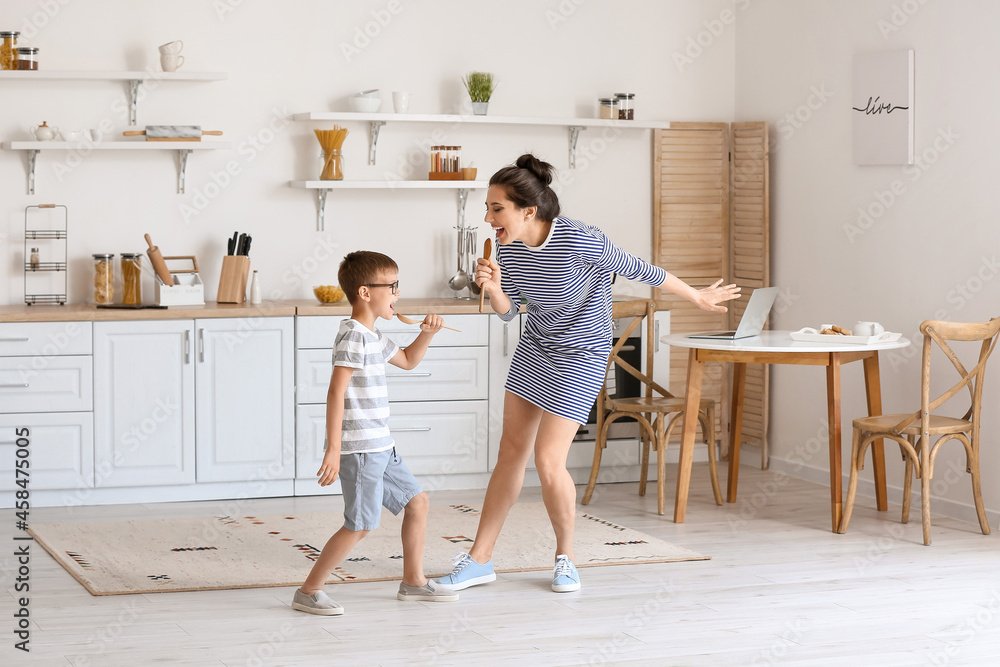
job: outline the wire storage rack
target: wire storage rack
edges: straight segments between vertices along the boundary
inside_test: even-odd
[[[43,304],[53,304],[66,305],[68,290],[68,269],[67,265],[68,243],[67,233],[68,227],[68,210],[66,206],[53,204],[42,204],[25,207],[24,251],[24,283],[25,301],[26,305]],[[62,215],[57,214],[60,208]]]

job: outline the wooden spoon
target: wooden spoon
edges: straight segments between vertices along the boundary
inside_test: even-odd
[[[409,324],[411,325],[416,324],[418,325],[422,323],[409,317],[403,315],[397,312],[396,316],[399,320],[405,324]],[[457,329],[450,327],[442,325],[442,328],[452,330],[460,333],[461,331]]]
[[[484,242],[483,258],[489,261],[492,251],[492,243],[490,238],[486,238]],[[480,292],[479,309],[480,314],[484,312],[485,289]]]

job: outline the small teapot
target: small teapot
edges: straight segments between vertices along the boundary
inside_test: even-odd
[[[29,130],[36,140],[41,141],[50,141],[56,138],[58,132],[58,128],[51,127],[47,125],[47,121],[43,121],[42,125],[38,126],[34,126]]]

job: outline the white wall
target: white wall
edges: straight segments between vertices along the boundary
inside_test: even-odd
[[[884,411],[914,411],[919,405],[921,321],[934,318],[978,322],[1000,314],[1000,278],[997,185],[1000,169],[995,153],[1000,134],[993,112],[1000,97],[992,74],[1000,68],[1000,54],[993,33],[1000,19],[1000,4],[986,0],[938,2],[887,0],[756,0],[739,13],[736,46],[736,115],[739,120],[768,119],[775,140],[771,160],[772,278],[792,297],[792,304],[775,317],[775,328],[791,329],[828,322],[850,326],[859,319],[876,319],[918,343],[905,352],[881,355]],[[915,135],[917,162],[915,166],[854,167],[851,154],[851,59],[859,52],[914,48],[916,63]],[[825,441],[825,379],[822,369],[786,367],[773,369],[771,429],[773,460],[781,469],[822,481],[828,469]],[[1000,361],[993,359],[986,387],[982,441],[983,494],[988,508],[1000,508]],[[932,509],[973,521],[969,478],[965,473],[960,444],[950,443],[937,460]],[[843,371],[844,463],[846,469],[850,445],[850,419],[866,414],[860,364],[852,364]],[[887,452],[888,482],[897,488],[902,484],[902,467],[894,444]],[[942,370],[931,391],[942,391],[958,378],[943,355],[933,361]],[[968,405],[967,395],[952,400],[959,417]],[[860,502],[872,504],[870,491]],[[869,465],[862,478],[872,479]]]
[[[208,293],[214,299],[226,237],[236,229],[253,234],[252,266],[260,271],[266,298],[312,298],[311,285],[336,282],[336,269],[344,253],[361,248],[377,249],[397,258],[404,296],[450,295],[446,282],[455,270],[456,195],[448,191],[338,192],[328,198],[326,233],[317,233],[315,193],[288,188],[291,179],[319,178],[319,151],[312,129],[333,124],[286,121],[288,113],[347,109],[346,97],[362,89],[379,88],[387,93],[382,110],[391,111],[390,90],[409,90],[414,113],[455,112],[466,99],[459,77],[473,69],[493,71],[501,82],[489,109],[492,115],[595,116],[597,97],[620,91],[635,92],[638,119],[725,120],[732,116],[734,25],[723,26],[695,67],[680,72],[670,56],[704,28],[700,23],[728,6],[728,1],[634,2],[563,0],[492,3],[451,0],[418,3],[406,0],[257,2],[183,0],[172,3],[126,0],[7,0],[0,28],[23,30],[22,43],[40,47],[41,67],[52,70],[158,70],[157,45],[179,38],[185,41],[183,70],[228,72],[227,81],[211,83],[168,82],[149,90],[140,105],[138,124],[196,124],[224,131],[234,150],[192,154],[188,163],[188,193],[176,195],[176,165],[171,153],[92,152],[66,174],[55,171],[70,155],[50,152],[38,157],[37,196],[26,196],[25,154],[0,150],[0,247],[4,261],[0,304],[22,303],[22,234],[25,205],[52,202],[69,206],[71,302],[90,302],[91,253],[143,251],[146,231],[167,255],[196,254]],[[411,157],[421,165],[410,176],[425,179],[426,143],[461,144],[484,178],[528,149],[553,163],[567,179],[561,190],[564,213],[605,228],[623,247],[650,257],[650,131],[632,131],[606,141],[596,129],[581,134],[578,169],[567,170],[567,136],[563,129],[501,126],[389,125],[382,129],[376,166],[367,166],[367,126],[353,123],[345,147],[348,179],[383,179]],[[94,127],[106,119],[120,134],[128,119],[121,111],[126,85],[117,82],[1,81],[0,139],[28,139],[27,128],[44,120],[63,129]],[[482,223],[484,190],[470,196],[467,220]],[[240,172],[221,190],[213,180],[231,161]]]

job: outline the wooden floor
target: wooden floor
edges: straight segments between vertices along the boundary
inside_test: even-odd
[[[31,655],[12,649],[15,572],[13,510],[0,529],[2,578],[9,599],[4,603],[0,665],[144,666],[149,665],[580,665],[996,665],[1000,655],[1000,544],[996,535],[982,536],[976,523],[935,517],[932,546],[922,546],[918,504],[910,525],[898,524],[898,507],[877,516],[872,499],[860,499],[848,535],[829,532],[828,489],[747,466],[741,470],[741,499],[734,505],[714,506],[705,469],[696,470],[685,525],[656,515],[655,492],[639,499],[635,483],[600,486],[589,508],[596,515],[712,556],[710,561],[581,569],[583,590],[567,594],[552,594],[545,572],[500,575],[495,583],[464,591],[458,604],[397,602],[395,582],[329,585],[326,590],[348,610],[343,617],[319,618],[290,610],[293,587],[93,597],[36,545],[31,548]],[[33,522],[206,515],[233,511],[233,504],[207,502],[34,510]],[[261,513],[328,510],[339,498],[244,500],[237,511]],[[482,490],[433,494],[433,503],[481,502]],[[538,489],[525,489],[521,499],[540,500]],[[431,563],[430,569],[445,570],[449,563]]]

